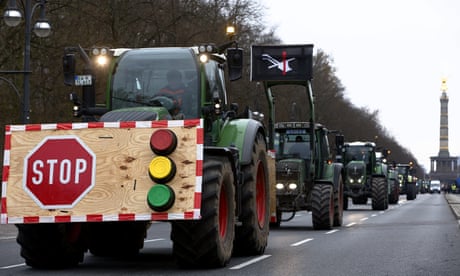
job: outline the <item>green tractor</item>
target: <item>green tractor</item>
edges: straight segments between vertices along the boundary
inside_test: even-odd
[[[372,210],[386,210],[388,207],[388,202],[389,186],[387,165],[382,162],[380,158],[377,157],[376,144],[372,142],[364,142],[356,141],[354,142],[346,142],[342,148],[342,161],[344,165],[344,208],[346,211],[348,208],[348,197],[352,199],[353,204],[367,204],[368,198],[372,198]]]
[[[311,85],[312,59],[313,45],[278,45],[276,46],[252,46],[252,80],[262,81],[270,104],[269,133],[269,146],[273,145],[276,153],[276,217],[272,218],[272,226],[279,227],[282,221],[286,221],[292,219],[297,211],[307,210],[312,212],[313,229],[330,229],[334,226],[341,226],[343,218],[343,185],[341,173],[342,163],[333,163],[327,135],[330,133],[325,127],[315,121],[314,99]],[[274,123],[274,109],[272,93],[272,87],[280,85],[298,85],[305,89],[310,111],[310,118],[304,121],[294,122],[282,122]],[[285,212],[291,214],[286,220],[281,214]]]
[[[209,44],[186,47],[126,49],[67,47],[63,61],[65,84],[82,87],[82,98],[73,92],[70,99],[74,102],[73,113],[86,123],[77,124],[72,135],[82,138],[98,137],[99,147],[108,147],[96,159],[105,162],[95,166],[96,181],[93,191],[89,191],[78,205],[83,211],[73,219],[74,209],[56,210],[56,214],[69,214],[65,221],[61,218],[43,220],[48,223],[18,224],[18,242],[22,247],[21,254],[29,266],[52,268],[75,265],[82,261],[86,249],[97,256],[136,254],[143,246],[146,230],[153,221],[170,222],[174,256],[181,267],[221,267],[226,265],[233,254],[250,255],[261,255],[267,246],[270,217],[270,205],[269,163],[275,164],[267,155],[266,130],[260,117],[250,113],[238,114],[238,105],[227,102],[227,83],[242,77],[243,51],[239,48],[229,48],[234,42],[219,46]],[[109,58],[105,71],[107,79],[103,86],[97,86],[95,81],[99,70],[95,58]],[[96,104],[96,87],[106,86],[105,103]],[[96,198],[100,195],[121,194],[111,200],[99,201],[85,198]],[[164,89],[176,77],[183,83],[180,87]],[[101,176],[109,169],[114,167],[121,175]],[[83,60],[83,64],[76,67],[77,55]],[[96,135],[91,133],[106,129],[108,133]],[[30,212],[27,217],[38,217],[37,213]],[[107,160],[125,163],[119,165]],[[84,72],[76,75],[77,69]]]
[[[405,194],[407,200],[412,200],[416,199],[417,193],[417,189],[415,173],[412,162],[408,162],[410,163],[398,164],[396,165],[396,169],[398,173],[399,184],[400,188],[400,194]]]
[[[341,176],[341,163],[332,163],[332,156],[329,145],[328,138],[329,130],[320,124],[311,125],[307,122],[280,122],[275,124],[276,175],[276,203],[277,227],[283,221],[288,221],[294,218],[296,212],[304,210],[312,212],[313,225],[315,229],[329,229],[333,226],[342,226],[342,206],[341,197],[343,184]],[[283,218],[281,213],[289,213],[290,216]]]

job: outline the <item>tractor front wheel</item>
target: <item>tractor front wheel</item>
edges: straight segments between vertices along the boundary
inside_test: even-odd
[[[235,246],[235,253],[238,255],[259,255],[264,252],[268,242],[269,222],[269,189],[267,157],[265,140],[262,134],[258,133],[252,148],[252,158],[251,163],[243,167],[244,180],[241,186],[241,208],[240,217],[241,225],[236,227]]]
[[[326,184],[315,184],[312,191],[312,212],[313,228],[316,230],[328,230],[332,228],[334,221],[335,206],[333,189],[332,185]]]
[[[203,168],[203,178],[201,212],[202,219],[198,221],[176,221],[172,222],[171,238],[173,242],[173,254],[180,267],[223,267],[228,263],[232,255],[235,223],[235,198],[234,175],[229,160],[225,157],[205,156]]]

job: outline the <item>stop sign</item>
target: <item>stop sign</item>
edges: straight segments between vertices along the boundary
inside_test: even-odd
[[[72,208],[95,186],[95,176],[96,158],[92,150],[85,145],[77,136],[71,135],[66,136],[50,136],[41,141],[25,158],[24,163],[24,167],[23,186],[25,190],[41,208],[45,209],[64,208]]]

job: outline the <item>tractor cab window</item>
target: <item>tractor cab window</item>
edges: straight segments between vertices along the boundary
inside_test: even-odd
[[[111,99],[111,109],[117,109],[131,107],[145,107],[161,105],[165,107],[171,112],[180,112],[184,114],[186,118],[199,118],[199,71],[195,56],[189,49],[167,48],[156,48],[154,49],[138,49],[128,51],[121,55],[117,63],[114,68],[112,76]],[[165,102],[158,98],[163,96]]]
[[[348,147],[345,154],[344,159],[346,163],[350,162],[351,161],[363,161],[367,164],[370,163],[371,153],[370,155],[369,148],[365,147]]]
[[[213,103],[215,99],[219,99],[225,101],[226,101],[225,79],[223,70],[222,70],[217,62],[213,60],[209,60],[205,65],[206,83],[206,89],[205,102],[209,103]],[[223,105],[226,106],[227,102],[222,102]]]
[[[286,132],[282,133],[276,133],[275,138],[275,144],[276,156],[282,158],[293,158],[310,159],[311,157],[310,140],[309,136],[306,131],[302,134],[300,133],[296,133],[291,130],[287,130]]]

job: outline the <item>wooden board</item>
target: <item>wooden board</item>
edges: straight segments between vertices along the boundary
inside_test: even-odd
[[[10,157],[7,161],[8,178],[3,182],[2,201],[7,200],[2,206],[2,223],[8,217],[8,224],[12,221],[21,222],[21,218],[38,216],[50,219],[57,216],[70,216],[82,221],[82,217],[102,215],[102,220],[118,220],[125,214],[140,215],[141,219],[148,218],[154,211],[147,205],[147,194],[150,188],[155,184],[149,176],[148,171],[149,164],[155,156],[150,147],[150,138],[152,133],[158,129],[149,127],[113,127],[85,128],[80,125],[74,124],[72,129],[54,129],[50,127],[43,127],[37,131],[11,131],[10,142],[10,150],[5,156]],[[94,152],[96,159],[95,185],[73,208],[57,209],[42,209],[25,190],[23,182],[24,158],[43,140],[50,135],[55,136],[75,135],[90,149]],[[174,127],[165,126],[174,131],[178,138],[178,144],[176,149],[169,157],[175,162],[177,170],[176,176],[167,184],[174,190],[176,198],[173,207],[166,212],[178,218],[184,218],[184,213],[199,212],[201,185],[201,176],[196,174],[202,164],[196,159],[203,159],[199,151],[203,149],[198,141],[200,127],[180,126]]]

